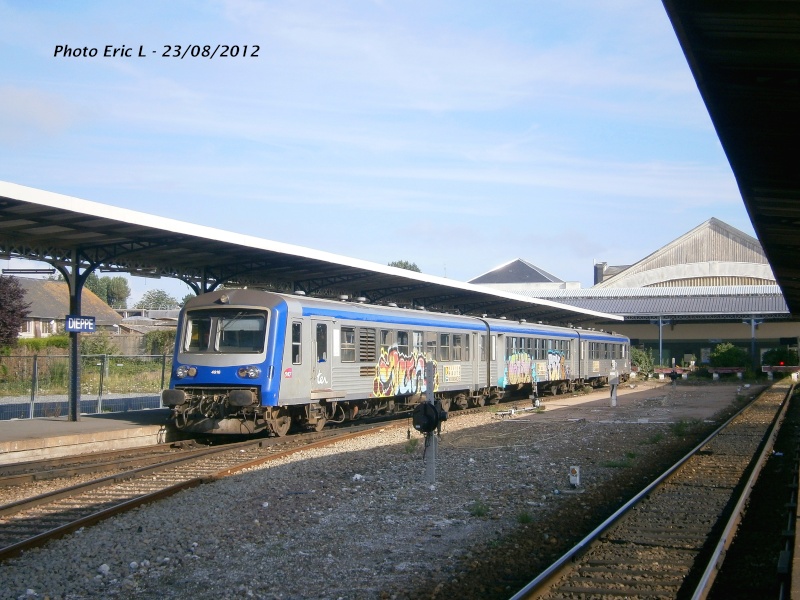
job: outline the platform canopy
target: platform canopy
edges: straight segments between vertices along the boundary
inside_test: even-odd
[[[110,271],[149,277],[173,277],[184,281],[197,293],[209,292],[218,286],[258,288],[288,293],[302,292],[310,296],[337,298],[347,297],[347,301],[390,304],[432,311],[494,316],[562,324],[589,322],[599,318],[620,321],[623,317],[574,307],[547,300],[526,297],[320,251],[183,222],[0,181],[0,258],[16,257],[46,262],[67,269]]]
[[[797,149],[800,138],[800,2],[796,0],[662,0],[735,176],[755,231],[793,315],[800,315],[800,190],[800,154]]]

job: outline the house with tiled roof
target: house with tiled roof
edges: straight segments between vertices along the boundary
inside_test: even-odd
[[[29,312],[19,334],[19,338],[32,338],[47,337],[64,329],[65,320],[69,312],[69,292],[67,284],[62,281],[14,277],[24,291],[24,302],[29,304]],[[122,320],[121,316],[86,287],[82,292],[82,312],[84,316],[93,316],[98,330],[116,331]]]

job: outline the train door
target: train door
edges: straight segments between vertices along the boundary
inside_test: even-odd
[[[472,332],[470,346],[470,356],[474,385],[472,391],[476,391],[481,387],[489,385],[488,377],[486,368],[481,368],[481,352],[483,347],[480,335]]]
[[[331,323],[312,319],[313,339],[313,363],[311,376],[312,380],[311,389],[332,389],[331,374]]]

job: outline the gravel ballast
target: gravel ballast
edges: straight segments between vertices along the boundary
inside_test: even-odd
[[[447,422],[440,440],[435,484],[425,482],[422,436],[406,427],[392,427],[327,448],[307,450],[244,473],[186,491],[73,534],[0,564],[0,599],[169,598],[349,599],[480,598],[508,597],[620,505],[627,496],[695,444],[703,430],[714,428],[710,416],[729,406],[743,391],[735,385],[681,386],[641,384],[623,389],[616,407],[610,408],[606,390],[583,397],[547,399],[544,412],[520,411],[512,415],[485,413],[461,416]],[[580,466],[581,483],[576,489],[569,484],[569,468]],[[676,421],[694,426],[676,428]]]

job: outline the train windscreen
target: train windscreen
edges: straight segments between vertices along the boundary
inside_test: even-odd
[[[182,346],[183,352],[196,353],[261,353],[264,349],[267,326],[267,314],[262,311],[227,309],[218,309],[212,311],[204,310],[192,311],[187,314]]]

